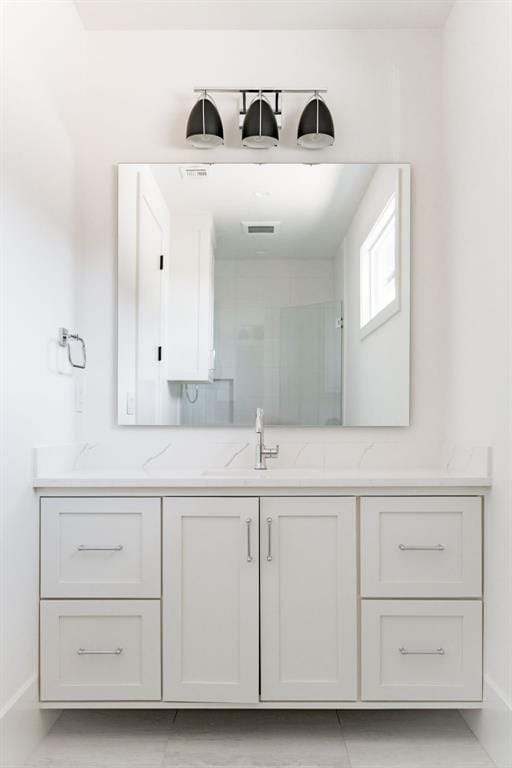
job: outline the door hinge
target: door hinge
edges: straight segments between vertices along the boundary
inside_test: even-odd
[[[159,267],[160,270],[163,270],[164,261],[164,257],[162,253],[160,256]]]
[[[160,346],[158,346],[157,351],[157,360],[160,361],[162,360],[162,347]]]

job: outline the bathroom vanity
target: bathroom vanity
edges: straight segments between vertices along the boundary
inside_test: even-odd
[[[264,471],[226,469],[152,476],[122,473],[109,477],[95,473],[75,473],[37,480],[40,521],[40,694],[42,707],[204,707],[323,708],[478,707],[482,694],[482,518],[487,479],[440,472],[383,472],[271,469]]]
[[[410,237],[411,169],[407,164],[326,164],[128,164],[119,166],[117,420],[127,430],[110,453],[86,443],[63,472],[39,471],[37,482],[40,522],[40,696],[43,707],[478,707],[482,697],[482,515],[488,472],[469,471],[476,453],[457,465],[452,449],[442,461],[435,445],[411,460],[411,445],[342,442],[323,431],[310,441],[300,432],[281,432],[281,452],[264,444],[262,407],[270,423],[277,427],[408,426],[410,422]],[[213,454],[206,433],[175,431],[165,444],[132,430],[139,425],[225,428]],[[231,428],[253,425],[257,408],[255,462],[253,438]],[[84,470],[94,452],[104,459]],[[154,449],[144,456],[144,441],[154,440]],[[122,459],[131,440],[133,454]]]

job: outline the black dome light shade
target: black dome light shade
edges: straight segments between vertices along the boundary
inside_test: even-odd
[[[196,148],[210,149],[220,145],[224,143],[224,136],[223,127],[220,115],[215,105],[205,91],[192,109],[188,119],[186,131],[186,140]]]
[[[242,144],[246,147],[257,149],[264,149],[278,146],[279,142],[279,134],[277,122],[273,110],[266,98],[260,93],[253,101],[249,107],[245,116],[242,129]]]
[[[307,149],[319,149],[331,146],[334,142],[334,124],[330,111],[323,100],[317,92],[304,108],[299,122],[297,140],[300,146]]]

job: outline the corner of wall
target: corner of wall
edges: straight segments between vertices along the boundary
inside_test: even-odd
[[[29,678],[6,704],[0,713],[0,768],[21,768],[61,714],[61,710],[40,710],[38,696],[38,678],[37,673]]]
[[[510,768],[512,764],[512,706],[506,699],[504,694],[490,678],[485,677],[484,685],[483,708],[478,710],[461,710],[460,713],[469,727],[498,768]]]

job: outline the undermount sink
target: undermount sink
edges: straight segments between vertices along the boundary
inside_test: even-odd
[[[259,479],[263,480],[270,477],[288,478],[295,478],[317,476],[324,476],[327,474],[334,475],[338,473],[334,472],[326,473],[326,471],[321,469],[297,468],[268,468],[264,470],[257,470],[250,468],[223,468],[221,469],[214,469],[202,471],[202,475],[208,477],[223,477]]]

